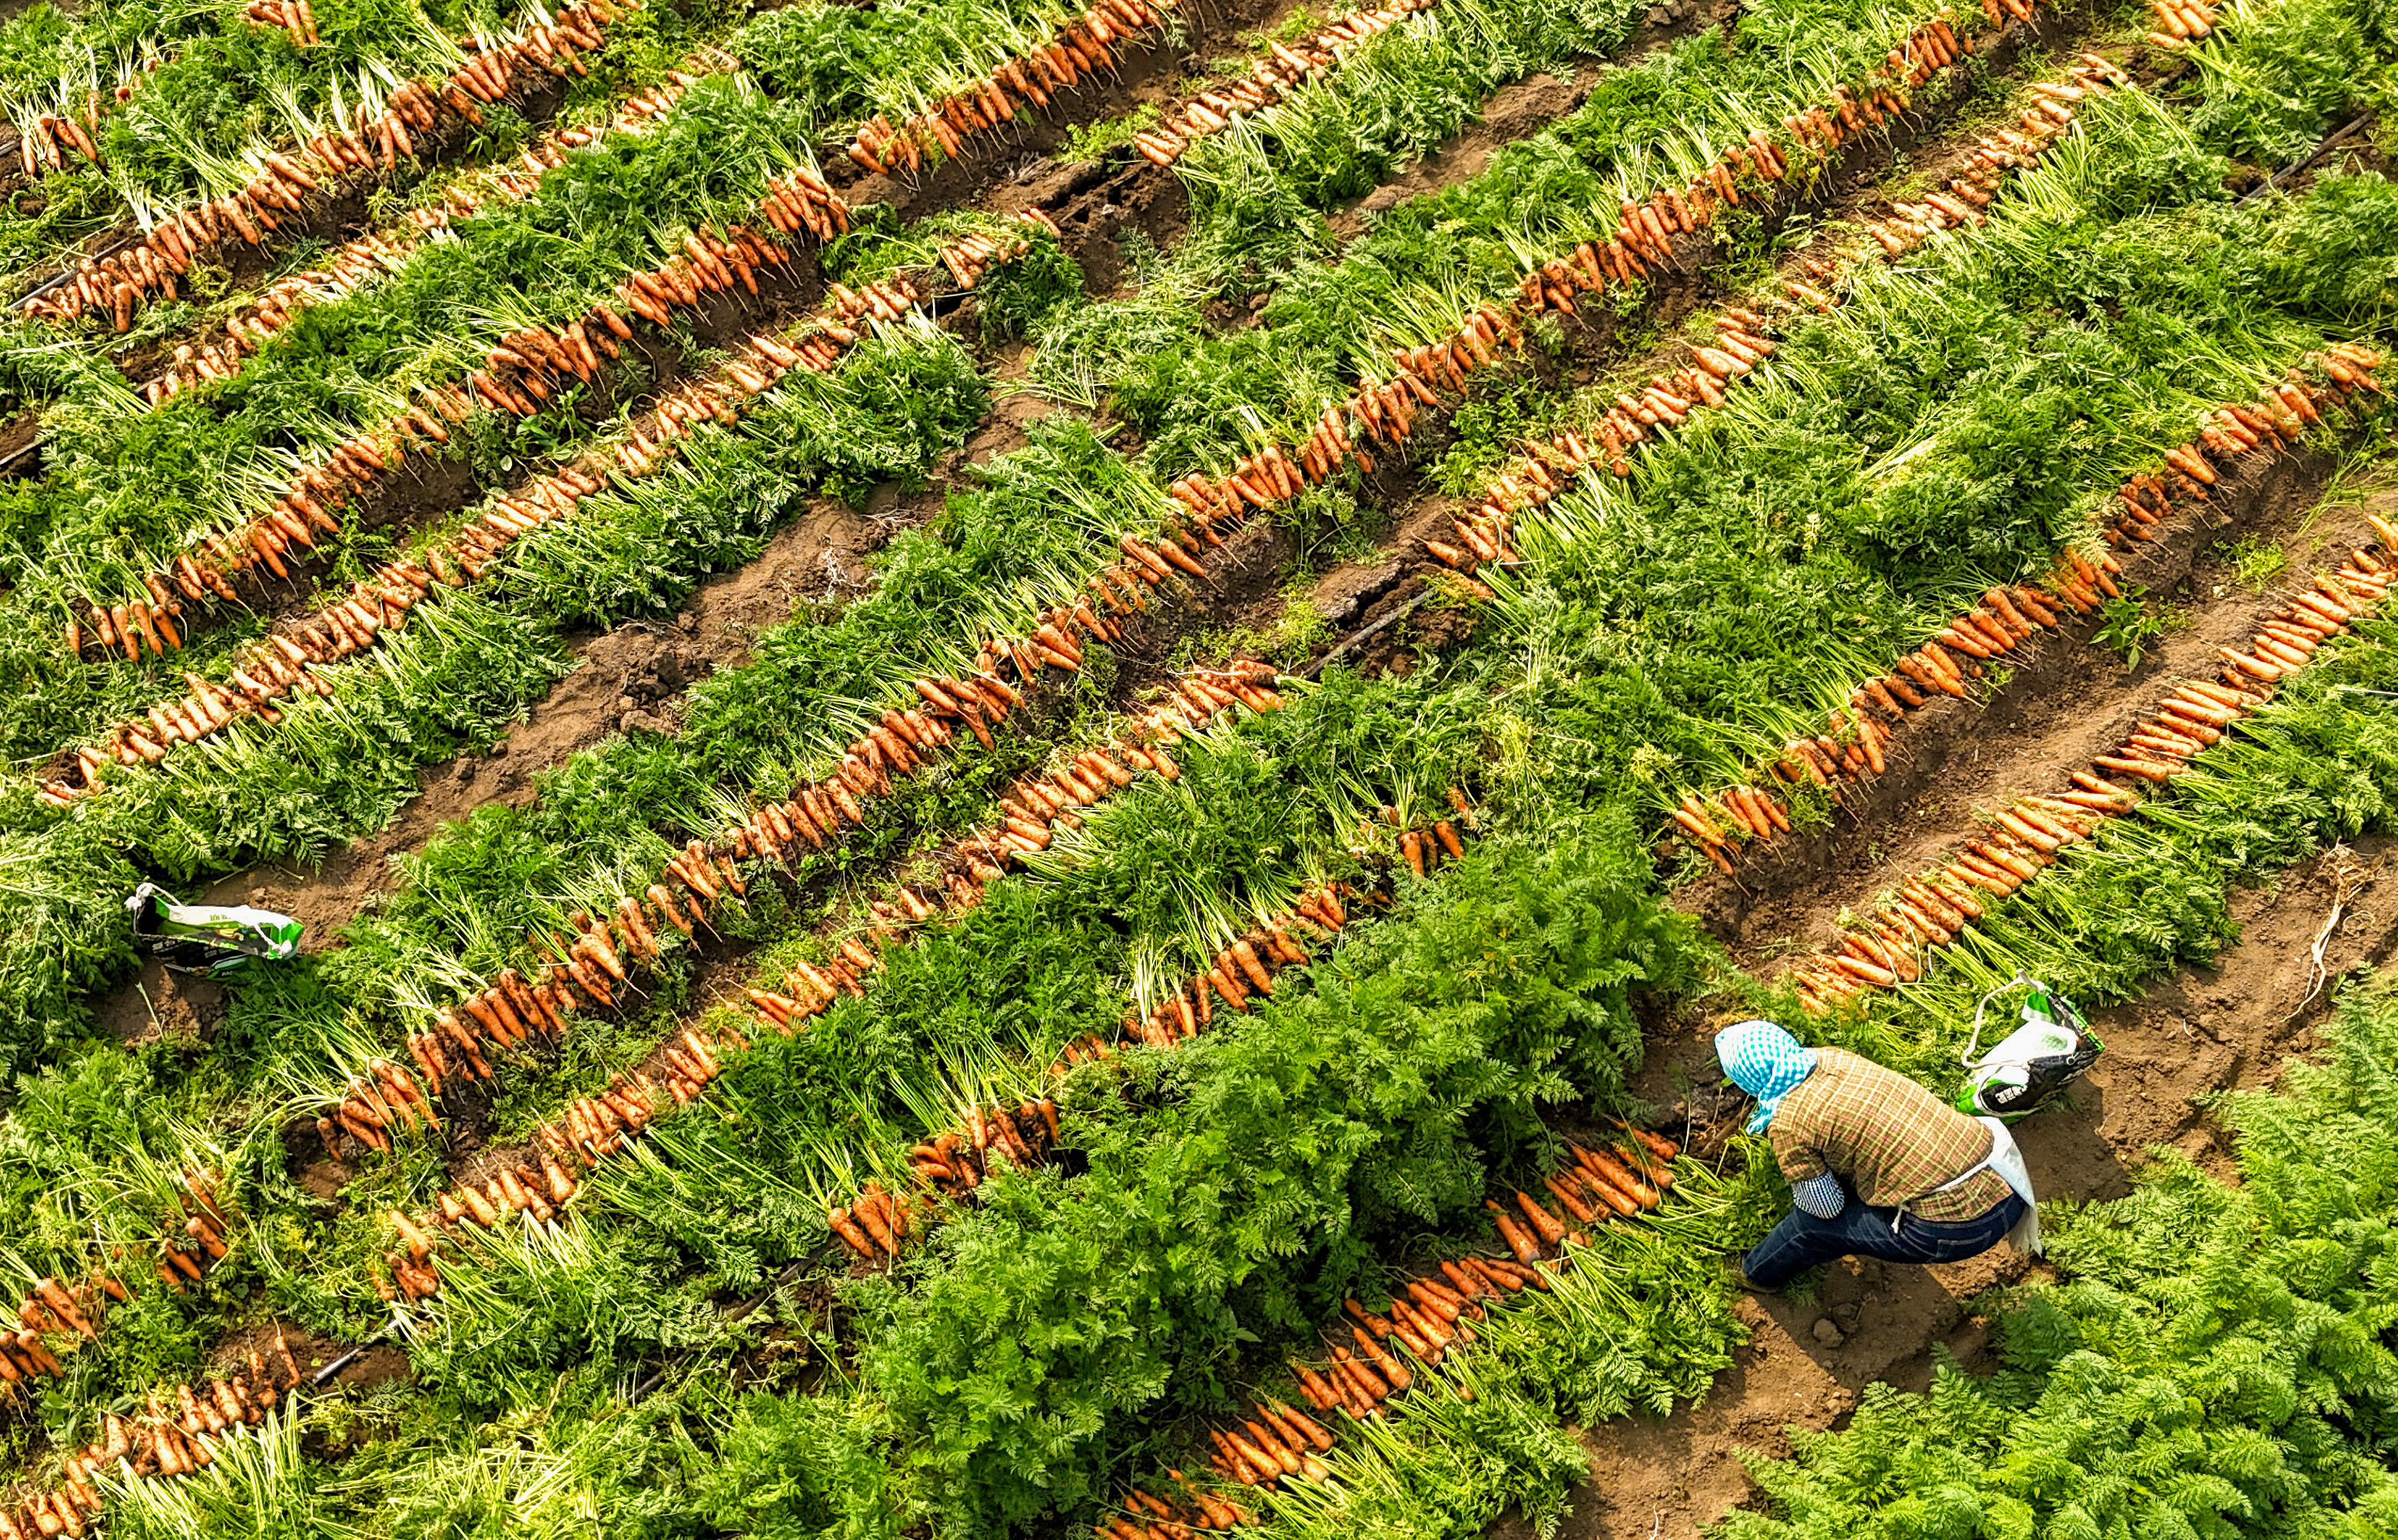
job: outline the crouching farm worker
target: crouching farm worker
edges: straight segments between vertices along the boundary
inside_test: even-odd
[[[1811,1049],[1772,1023],[1750,1020],[1719,1032],[1715,1046],[1727,1077],[1758,1100],[1747,1131],[1765,1133],[1779,1168],[1793,1186],[1794,1208],[1744,1260],[1745,1277],[1752,1287],[1773,1291],[1812,1266],[1852,1254],[1913,1264],[1953,1262],[1979,1254],[2005,1239],[2034,1254],[2040,1247],[2035,1199],[2020,1153],[2004,1125],[1994,1118],[1976,1118],[1945,1105],[1920,1084],[1858,1055],[1834,1049]]]

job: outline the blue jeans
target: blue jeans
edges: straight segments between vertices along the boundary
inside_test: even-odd
[[[2024,1199],[2013,1192],[1985,1214],[1963,1221],[1934,1223],[1895,1210],[1863,1205],[1851,1190],[1846,1207],[1831,1220],[1820,1219],[1794,1207],[1743,1262],[1748,1280],[1762,1290],[1776,1290],[1805,1269],[1851,1254],[1917,1265],[1951,1262],[1977,1255],[1998,1244],[2026,1214]]]

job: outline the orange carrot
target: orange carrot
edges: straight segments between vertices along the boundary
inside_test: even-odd
[[[1502,1239],[1519,1259],[1528,1263],[1540,1255],[1540,1247],[1522,1227],[1516,1223],[1509,1212],[1496,1201],[1486,1199],[1486,1208],[1494,1213],[1495,1224]]]

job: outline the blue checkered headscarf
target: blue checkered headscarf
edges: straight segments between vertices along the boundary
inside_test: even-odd
[[[1751,1134],[1761,1132],[1769,1127],[1781,1099],[1805,1080],[1817,1065],[1817,1055],[1780,1025],[1762,1020],[1752,1020],[1723,1029],[1714,1040],[1724,1073],[1741,1089],[1757,1098],[1758,1105],[1746,1127]]]

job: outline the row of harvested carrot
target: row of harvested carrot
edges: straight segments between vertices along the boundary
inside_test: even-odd
[[[1628,451],[1650,435],[1685,422],[1693,411],[1723,404],[1725,387],[1771,355],[1779,345],[1764,335],[1766,321],[1750,311],[1729,308],[1717,320],[1714,342],[1691,345],[1692,364],[1654,377],[1637,396],[1620,391],[1604,416],[1592,426],[1596,446],[1574,431],[1563,431],[1545,443],[1527,443],[1520,458],[1492,476],[1489,496],[1474,515],[1451,519],[1460,544],[1426,538],[1421,542],[1429,556],[1467,574],[1485,563],[1513,561],[1514,515],[1525,506],[1543,504],[1559,495],[1588,465],[1604,463],[1619,477],[1629,474]]]
[[[1062,90],[1115,61],[1108,46],[1163,24],[1164,11],[1145,0],[1099,0],[1058,29],[1050,41],[1000,64],[987,78],[936,100],[928,111],[910,116],[895,128],[881,113],[862,125],[846,154],[860,167],[877,173],[921,170],[934,152],[954,160],[962,154],[965,138],[1013,120],[1018,98],[1046,109],[1052,90]]]
[[[1919,977],[1928,949],[1947,945],[1982,910],[1976,892],[2005,896],[2032,880],[2068,846],[2090,839],[2104,820],[2134,811],[2141,802],[2134,788],[2158,786],[2187,771],[2191,757],[2222,739],[2237,723],[2269,703],[2275,684],[2302,668],[2322,643],[2345,632],[2356,618],[2377,609],[2398,577],[2398,566],[2362,548],[2262,623],[2244,649],[2221,649],[2228,662],[2220,682],[2190,681],[2176,687],[2113,752],[2095,757],[2091,770],[2070,772],[2070,788],[2051,796],[2025,796],[1994,815],[1987,835],[1966,839],[1947,864],[1886,899],[1880,910],[1844,934],[1839,950],[1803,960],[1786,975],[1807,1009],[1821,1014],[1872,988],[1891,987]],[[2398,554],[2398,529],[2376,526],[2388,549]]]
[[[662,1047],[654,1056],[667,1068],[665,1087],[644,1068],[620,1073],[600,1093],[581,1098],[536,1129],[533,1144],[519,1152],[501,1154],[480,1162],[481,1174],[438,1193],[431,1210],[414,1219],[397,1208],[386,1212],[399,1249],[385,1253],[373,1283],[385,1302],[431,1298],[441,1292],[438,1252],[444,1232],[469,1224],[494,1230],[518,1212],[541,1225],[551,1225],[597,1164],[640,1134],[672,1104],[688,1105],[721,1070],[720,1049],[748,1045],[736,1035],[712,1041],[694,1026]]]
[[[170,367],[141,385],[142,396],[154,408],[187,388],[236,376],[246,360],[305,310],[340,300],[400,269],[417,250],[460,218],[532,196],[546,171],[563,166],[569,151],[613,134],[637,131],[665,113],[702,74],[734,70],[739,63],[718,49],[704,47],[657,87],[629,99],[603,124],[552,131],[520,152],[521,167],[505,164],[457,179],[438,204],[413,206],[390,225],[352,239],[314,268],[279,278],[223,323],[226,338],[222,343],[177,344]]]
[[[999,826],[961,839],[940,854],[940,886],[923,891],[907,883],[869,907],[868,926],[882,944],[949,908],[971,909],[1011,863],[1051,843],[1053,825],[1079,825],[1079,812],[1132,783],[1145,770],[1171,781],[1181,773],[1167,749],[1233,704],[1267,712],[1282,704],[1266,665],[1236,662],[1228,668],[1192,670],[1165,692],[1162,701],[1134,716],[1127,731],[1107,745],[1084,751],[1044,776],[1017,781],[1002,797]],[[971,680],[919,680],[925,713],[894,713],[854,747],[843,766],[862,777],[860,796],[887,793],[892,773],[911,773],[938,744],[923,733],[945,720],[962,720],[980,734],[1023,697],[996,672],[1003,662],[1018,669],[1020,679],[1037,682],[1039,666],[1079,667],[1080,647],[1063,628],[1044,625],[1071,654],[1046,641],[1030,674],[1017,659],[991,659],[993,666]],[[873,957],[853,938],[825,969],[798,963],[777,990],[750,988],[747,999],[756,1020],[786,1035],[831,1005],[841,989],[862,994],[857,979]],[[734,850],[748,846],[788,859],[798,840],[781,825],[804,832],[808,793],[781,807],[761,810],[734,837]],[[1095,632],[1111,623],[1086,612]],[[838,781],[829,784],[845,795],[851,788]]]
[[[425,388],[423,405],[342,443],[319,464],[294,479],[264,514],[234,531],[210,538],[143,581],[151,597],[115,609],[89,603],[66,623],[66,645],[79,657],[88,638],[104,649],[121,647],[128,660],[181,645],[171,629],[184,600],[240,602],[233,583],[263,568],[278,579],[290,579],[285,560],[315,549],[317,536],[342,532],[341,511],[396,474],[387,457],[449,440],[451,426],[467,422],[477,405],[527,419],[570,381],[590,383],[636,335],[626,316],[600,303],[561,329],[523,328],[504,337],[487,353],[485,368],[468,370],[463,382]],[[617,287],[626,309],[664,329],[672,328],[675,309],[697,309],[708,295],[740,285],[757,293],[756,269],[790,263],[796,253],[775,237],[736,225],[722,236],[695,233],[685,237],[685,253]],[[805,170],[792,174],[827,234],[847,227],[839,198]],[[795,217],[778,203],[777,224]]]
[[[1164,115],[1158,126],[1138,131],[1133,138],[1134,150],[1156,166],[1170,167],[1194,141],[1224,130],[1234,120],[1279,102],[1303,84],[1338,67],[1343,55],[1415,12],[1432,9],[1439,0],[1394,0],[1382,7],[1351,12],[1307,38],[1287,45],[1268,41],[1266,56],[1257,60],[1250,75],[1227,86],[1212,87]]]
[[[750,1040],[734,1028],[712,1038],[692,1026],[653,1056],[666,1093],[644,1069],[620,1078],[606,1092],[583,1100],[537,1131],[539,1171],[501,1161],[479,1181],[440,1195],[438,1212],[418,1223],[395,1211],[389,1217],[407,1254],[385,1257],[397,1293],[427,1298],[440,1289],[433,1245],[439,1227],[468,1220],[492,1227],[518,1211],[546,1224],[579,1186],[579,1175],[637,1134],[671,1101],[685,1105],[721,1073],[723,1053],[746,1051]],[[890,771],[914,768],[896,762],[873,766],[880,776],[855,792],[838,781],[759,812],[714,851],[695,839],[670,868],[686,886],[681,899],[659,886],[651,888],[648,901],[690,934],[726,886],[741,891],[737,861],[761,854],[790,863],[803,839],[818,850],[839,836],[842,818],[863,821],[857,797],[888,793]],[[752,1022],[788,1037],[845,992],[858,997],[881,959],[853,935],[823,965],[795,962],[778,990],[748,989]],[[907,884],[896,889],[898,903],[874,902],[869,927],[882,946],[900,943],[906,927],[936,917],[947,902],[969,906],[1000,871],[971,852],[992,847],[993,836],[953,847],[948,893],[927,898]],[[573,916],[582,933],[568,959],[594,970],[593,988],[630,982],[616,944],[644,959],[659,956],[648,912],[629,894],[605,921]],[[464,1007],[475,1024],[505,1047],[519,1047],[532,1034],[555,1038],[566,1026],[554,997],[508,971],[499,985]],[[1271,710],[1253,671],[1190,675],[1142,719],[1152,743],[1173,741],[1177,712],[1183,726],[1194,726],[1234,698]],[[455,1061],[471,1078],[491,1076],[476,1032],[444,1011],[433,1034],[411,1034],[408,1046],[438,1096]],[[1058,772],[1054,795],[1043,783],[1021,783],[1009,797],[1017,806],[1053,795],[1084,807],[1133,777],[1111,759],[1104,771],[1092,764],[1096,750]],[[388,1148],[378,1123],[362,1107],[339,1124],[371,1147]],[[954,702],[966,685],[927,680],[926,704],[937,710],[935,696]],[[897,748],[931,718],[882,727]],[[1179,772],[1160,746],[1147,752],[1146,767],[1170,776]],[[991,1143],[988,1125],[976,1130],[978,1152]],[[389,1102],[405,1100],[410,1091],[395,1085]],[[712,879],[698,877],[701,862],[714,869]],[[319,1123],[330,1148],[332,1131]]]
[[[1058,1110],[1052,1098],[1024,1100],[1015,1110],[996,1105],[972,1107],[965,1130],[946,1132],[919,1143],[909,1151],[909,1167],[921,1191],[906,1195],[892,1195],[877,1179],[866,1181],[854,1203],[831,1208],[827,1216],[829,1230],[855,1256],[870,1266],[896,1260],[902,1242],[925,1228],[937,1199],[964,1200],[1003,1164],[1030,1169],[1042,1165],[1060,1140]]]
[[[129,100],[142,74],[155,72],[165,58],[154,52],[144,60],[139,73],[128,68],[111,93],[105,94],[96,88],[87,90],[77,116],[62,91],[57,113],[12,114],[20,130],[17,147],[25,177],[32,179],[65,168],[72,154],[97,167],[103,161],[92,136],[98,132],[101,111]]]
[[[1344,1300],[1342,1326],[1326,1335],[1326,1356],[1319,1365],[1291,1359],[1293,1378],[1316,1414],[1340,1413],[1358,1422],[1384,1415],[1384,1402],[1414,1386],[1417,1365],[1435,1372],[1452,1347],[1477,1340],[1474,1323],[1486,1320],[1490,1307],[1525,1290],[1551,1288],[1549,1269],[1571,1265],[1571,1248],[1589,1244],[1585,1227],[1611,1215],[1627,1218],[1655,1208],[1674,1183],[1670,1164],[1679,1151],[1671,1142],[1642,1130],[1627,1128],[1628,1139],[1602,1152],[1569,1144],[1574,1161],[1544,1183],[1559,1212],[1519,1190],[1514,1207],[1488,1202],[1514,1260],[1472,1256],[1440,1263],[1437,1274],[1413,1278],[1377,1313],[1354,1297]],[[1262,1397],[1253,1404],[1254,1415],[1228,1427],[1209,1428],[1210,1465],[1226,1480],[1267,1489],[1290,1479],[1321,1480],[1331,1473],[1319,1458],[1336,1442],[1335,1431],[1281,1399]],[[1192,1530],[1233,1528],[1255,1522],[1253,1512],[1170,1469],[1167,1496],[1135,1488],[1122,1501],[1123,1512],[1095,1526],[1099,1540],[1185,1540]]]
[[[0,1509],[0,1540],[26,1540],[65,1534],[81,1538],[104,1507],[91,1477],[108,1466],[137,1478],[178,1476],[206,1468],[216,1462],[215,1440],[235,1426],[254,1426],[302,1381],[302,1373],[279,1331],[269,1354],[254,1349],[223,1378],[208,1381],[196,1391],[191,1384],[177,1384],[171,1395],[152,1391],[142,1418],[130,1422],[113,1411],[102,1415],[101,1436],[65,1459],[61,1485]]]
[[[502,495],[447,548],[429,549],[424,562],[386,563],[344,599],[237,654],[226,686],[186,676],[190,697],[152,709],[145,724],[123,724],[99,746],[81,749],[39,788],[44,800],[61,807],[99,787],[107,764],[157,763],[173,743],[208,737],[245,712],[277,720],[273,702],[300,688],[329,695],[331,685],[310,669],[365,649],[438,583],[457,586],[479,577],[490,562],[523,533],[573,513],[582,500],[605,489],[604,471],[586,463],[533,478],[514,495]],[[658,403],[647,431],[637,418],[613,453],[622,475],[649,475],[678,453],[677,445],[699,422],[737,422],[743,407],[792,368],[829,370],[857,335],[856,325],[899,314],[901,298],[913,290],[902,275],[855,293],[839,288],[823,314],[798,328],[789,345],[761,335],[709,379],[680,383]],[[159,579],[152,578],[156,606],[136,602],[94,615],[107,617],[112,637],[121,625],[168,648],[178,608]],[[1024,248],[1019,240],[975,236],[941,255],[944,263],[975,271]],[[230,590],[222,572],[183,557],[176,568],[179,580],[196,586],[205,575],[222,594]]]
[[[111,313],[117,332],[129,329],[134,306],[154,291],[169,296],[194,262],[236,241],[262,247],[286,216],[298,216],[325,178],[392,168],[399,155],[415,156],[414,135],[436,131],[445,111],[478,127],[483,119],[476,102],[498,103],[518,88],[524,71],[588,74],[575,52],[603,47],[606,27],[643,6],[644,0],[571,0],[545,20],[477,53],[441,83],[401,82],[389,92],[384,108],[350,129],[320,133],[296,154],[266,152],[249,182],[235,193],[198,203],[153,226],[141,242],[122,251],[77,262],[74,279],[27,302],[24,311],[69,322],[94,309]]]
[[[434,1102],[446,1095],[451,1083],[492,1079],[491,1057],[526,1050],[535,1037],[553,1044],[563,1037],[578,1011],[614,1006],[616,991],[632,984],[626,954],[637,963],[662,955],[651,922],[653,914],[691,936],[728,894],[746,894],[747,881],[735,861],[695,839],[669,862],[666,877],[680,888],[654,882],[641,897],[626,895],[613,913],[597,918],[581,909],[569,917],[575,933],[537,937],[551,957],[529,979],[512,966],[482,991],[435,1011],[431,1030],[411,1031],[404,1041],[418,1074],[379,1057],[345,1085],[342,1099],[317,1124],[329,1149],[339,1153],[338,1135],[344,1133],[368,1148],[389,1154],[394,1133],[438,1130]]]
[[[2091,615],[2122,592],[2113,578],[2122,566],[2108,551],[2093,560],[2068,547],[2043,583],[1990,590],[1981,602],[1898,663],[1893,675],[1864,684],[1816,737],[1793,740],[1767,772],[1780,783],[1814,785],[1838,802],[1843,783],[1885,773],[1894,725],[1937,693],[1965,698],[1969,677],[1986,662],[2008,654],[2039,631],[2059,626],[2067,611]],[[2297,373],[2248,405],[2226,406],[2208,415],[2198,440],[2165,451],[2168,473],[2141,472],[2119,490],[2120,512],[2105,532],[2109,544],[2128,545],[2155,539],[2176,502],[2203,502],[2218,475],[2208,451],[2226,461],[2260,450],[2279,453],[2321,417],[2323,406],[2368,386],[2377,358],[2369,350],[2344,348],[2309,360],[2328,381],[2319,386]],[[1791,826],[1785,802],[1760,786],[1742,784],[1705,799],[1691,794],[1671,816],[1723,871],[1732,871],[1731,851],[1740,843],[1770,840]]]

